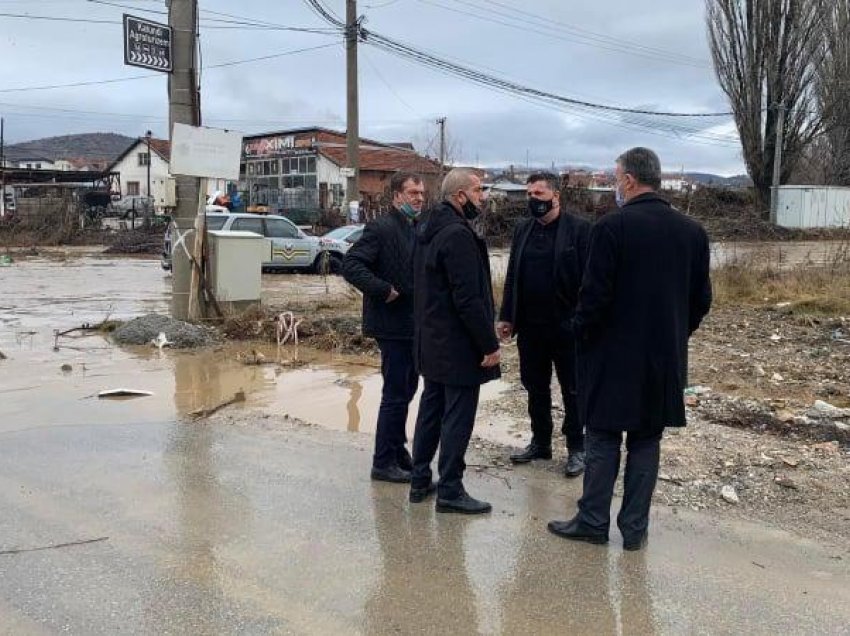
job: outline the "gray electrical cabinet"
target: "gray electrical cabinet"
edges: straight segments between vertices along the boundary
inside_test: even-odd
[[[240,311],[252,305],[259,304],[261,296],[262,264],[271,260],[271,241],[254,232],[242,231],[209,231],[209,247],[211,288],[220,305],[230,311]]]

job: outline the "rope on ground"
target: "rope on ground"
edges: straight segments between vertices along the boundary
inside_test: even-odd
[[[274,318],[275,323],[277,343],[278,347],[285,345],[290,339],[297,347],[299,343],[298,326],[303,323],[303,319],[296,320],[293,312],[289,311],[284,311]]]

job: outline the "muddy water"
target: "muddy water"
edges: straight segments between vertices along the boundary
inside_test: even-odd
[[[40,257],[16,257],[13,266],[0,270],[3,293],[0,303],[0,348],[9,358],[0,365],[0,432],[45,426],[140,424],[168,421],[222,404],[241,391],[247,394],[245,404],[234,404],[231,409],[247,409],[252,415],[262,411],[281,413],[330,429],[373,432],[380,402],[381,382],[376,360],[328,354],[307,349],[261,347],[268,363],[260,366],[245,364],[239,359],[252,354],[255,344],[229,344],[201,352],[159,351],[151,347],[117,348],[101,335],[81,334],[60,338],[58,350],[54,350],[54,333],[102,320],[107,316],[123,319],[150,312],[167,313],[171,282],[155,260],[121,258],[77,250],[69,252],[52,252]],[[332,300],[351,292],[339,277],[269,275],[263,279],[264,300],[280,304],[294,297]],[[97,399],[98,391],[126,387],[153,392],[153,397],[116,401]],[[509,425],[483,427],[484,436],[503,443],[516,439]],[[496,399],[505,385],[491,382],[481,395],[484,401]],[[418,394],[410,411],[408,426],[411,434],[418,403]]]

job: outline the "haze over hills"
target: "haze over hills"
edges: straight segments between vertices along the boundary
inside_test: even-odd
[[[102,160],[111,161],[116,158],[133,142],[133,138],[114,133],[89,133],[52,137],[7,145],[5,149],[5,155],[7,159],[13,161],[17,160],[42,158],[54,161],[60,159],[81,158],[91,160]]]
[[[8,160],[43,158],[53,160],[75,158],[112,161],[120,155],[135,139],[117,133],[89,133],[52,137],[7,145],[5,153]],[[685,172],[684,175],[701,184],[729,187],[751,187],[751,180],[745,174],[726,177],[710,173],[698,172]],[[583,170],[594,171],[593,166],[566,166],[561,170]],[[496,174],[502,174],[509,170],[505,167],[487,169]],[[550,170],[552,166],[545,166],[537,169]],[[521,171],[521,164],[517,164],[516,169]]]

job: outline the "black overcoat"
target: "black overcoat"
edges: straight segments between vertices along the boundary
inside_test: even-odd
[[[709,273],[709,243],[706,233],[698,223],[678,212],[656,193],[636,196],[620,209],[601,218],[591,230],[589,256],[573,324],[578,350],[578,398],[582,420],[590,430],[658,432],[669,426],[685,426],[683,393],[687,379],[688,339],[709,311],[712,295]]]
[[[447,201],[424,213],[417,226],[414,256],[414,349],[418,372],[427,380],[454,386],[476,386],[500,376],[499,366],[485,369],[480,366],[483,358],[499,348],[494,328],[495,312],[487,248],[484,242]]]

